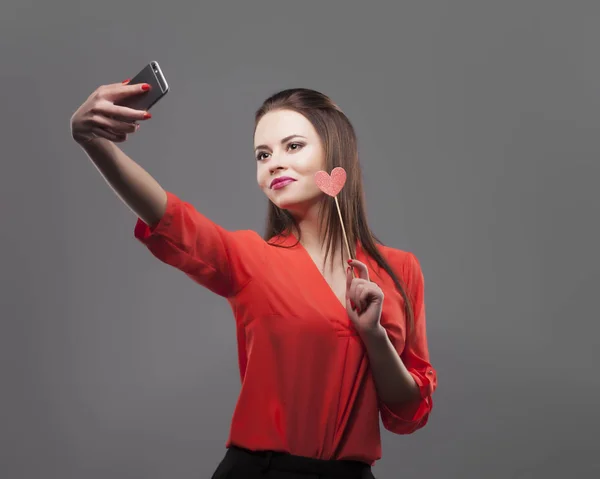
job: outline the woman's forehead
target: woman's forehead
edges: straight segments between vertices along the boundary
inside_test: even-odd
[[[309,121],[302,115],[294,111],[286,110],[278,110],[270,112],[263,116],[257,125],[254,137],[255,147],[265,144],[277,143],[287,136],[294,135],[300,135],[308,138],[315,135],[314,129]]]

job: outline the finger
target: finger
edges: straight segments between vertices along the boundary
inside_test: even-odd
[[[100,99],[91,107],[91,114],[99,114],[117,119],[123,121],[131,122],[149,119],[152,115],[148,112],[143,110],[138,110],[123,106],[113,104],[109,99]]]
[[[355,307],[358,311],[359,315],[362,309],[363,309],[358,299],[358,292],[361,287],[363,280],[355,278],[352,281],[349,292],[349,296]]]
[[[356,293],[357,283],[355,279],[353,279],[353,280],[350,287],[349,294],[350,297],[354,302],[356,305]]]
[[[355,304],[351,298],[351,290],[353,279],[352,270],[353,269],[349,266],[346,271],[346,297],[351,309],[354,310],[356,305]]]
[[[94,125],[104,129],[112,131],[114,134],[118,135],[130,133],[134,133],[137,129],[138,124],[134,123],[126,122],[121,121],[98,114],[91,117],[91,121],[95,124]]]
[[[370,282],[365,285],[366,295],[366,301],[368,305],[374,302],[383,303],[385,295],[382,289],[375,283]]]
[[[350,285],[350,289],[351,291],[357,287],[359,285],[367,285],[371,284],[371,282],[360,278],[352,278]]]
[[[112,132],[99,127],[94,126],[89,130],[98,137],[104,138],[114,142],[118,142],[119,143],[124,141],[127,139],[127,135],[117,135]]]
[[[348,266],[346,272],[346,292],[348,293],[350,289],[353,279],[351,266]]]
[[[113,104],[108,100],[97,105],[97,111],[119,120],[131,122],[132,121],[143,121],[151,118],[152,116],[149,112],[142,110],[138,110],[123,106]]]
[[[361,309],[365,309],[369,306],[370,301],[373,297],[374,291],[373,293],[372,289],[367,286],[363,286],[358,292],[357,290],[357,300],[361,306]]]
[[[369,281],[369,275],[367,267],[365,264],[355,259],[350,259],[348,262],[351,266],[357,269],[359,273],[359,278]]]
[[[358,315],[355,310],[355,308],[352,301],[348,298],[346,298],[346,309],[349,316],[351,320],[356,321],[358,317]]]
[[[106,85],[98,88],[97,93],[101,98],[107,99],[113,102],[121,100],[135,95],[139,95],[145,93],[151,89],[150,85],[146,83],[127,84],[121,83],[116,84]]]
[[[364,292],[366,288],[364,283],[358,283],[355,288],[354,297],[358,310],[359,314],[366,309],[368,305],[368,301],[366,300],[367,296],[365,296]]]

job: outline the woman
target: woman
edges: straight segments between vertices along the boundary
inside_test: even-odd
[[[426,336],[423,274],[414,254],[383,246],[371,232],[367,224],[355,133],[348,119],[328,97],[308,89],[285,90],[268,98],[256,114],[254,138],[258,185],[270,200],[265,238],[251,231],[226,231],[159,184],[116,145],[138,129],[139,121],[147,120],[151,114],[114,105],[117,100],[144,93],[146,86],[124,84],[101,86],[76,111],[71,120],[72,135],[124,203],[136,213],[135,235],[157,258],[187,274],[195,282],[228,299],[235,316],[242,387],[234,413],[226,453],[212,478],[289,478],[308,473],[326,478],[372,477],[371,467],[381,456],[379,414],[386,429],[398,434],[409,434],[426,425],[432,406],[432,397],[438,378],[430,363]],[[313,177],[318,170],[330,171],[338,165],[347,171],[347,182],[338,196],[353,260],[348,261],[338,214],[332,199],[321,192]]]

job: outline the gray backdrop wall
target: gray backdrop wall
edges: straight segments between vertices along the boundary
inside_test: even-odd
[[[440,381],[429,426],[413,435],[400,437],[383,431],[383,458],[374,469],[380,478],[516,478],[587,477],[600,470],[598,352],[598,291],[600,284],[598,167],[600,3],[593,1],[511,1],[343,2],[209,2],[110,1],[96,2],[7,0],[0,6],[1,110],[1,191],[0,477],[8,479],[209,478],[221,458],[239,388],[233,319],[227,303],[156,260],[133,237],[134,219],[69,136],[69,117],[97,86],[131,77],[150,59],[161,62],[173,90],[123,148],[162,183],[228,229],[263,229],[266,201],[256,186],[252,141],[253,112],[268,95],[283,88],[302,86],[324,91],[343,107],[358,131],[372,228],[387,244],[416,253],[425,272],[430,350]]]

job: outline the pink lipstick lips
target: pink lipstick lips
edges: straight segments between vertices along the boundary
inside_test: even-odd
[[[273,179],[270,185],[271,190],[272,189],[280,189],[295,181],[297,181],[293,178],[285,176],[283,176]]]

